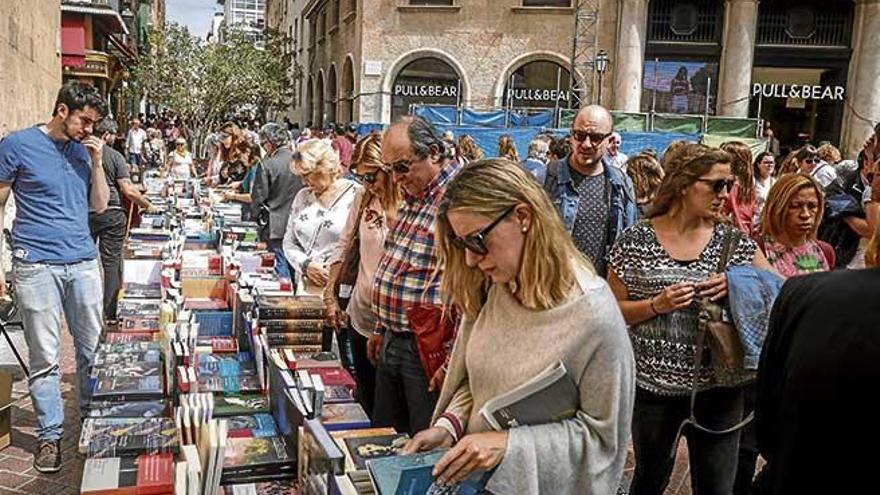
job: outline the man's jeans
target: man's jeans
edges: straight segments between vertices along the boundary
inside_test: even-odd
[[[127,217],[124,211],[120,209],[112,209],[99,214],[91,214],[88,219],[93,240],[98,241],[101,263],[104,275],[103,312],[105,319],[116,319],[117,312],[118,294],[120,289],[122,273],[121,257],[124,243]]]
[[[678,428],[689,415],[689,397],[668,397],[656,395],[641,389],[637,389],[633,418],[632,431],[636,465],[632,484],[630,490],[630,495],[662,495],[669,482],[674,462],[673,445]],[[731,495],[733,491],[740,431],[724,435],[714,435],[686,428],[685,433],[687,440],[692,487],[694,493],[702,495]],[[743,388],[715,388],[697,394],[695,410],[697,420],[701,425],[717,430],[728,429],[743,418]]]
[[[412,435],[428,427],[439,395],[439,391],[428,392],[429,380],[426,376],[419,357],[413,334],[386,331],[383,339],[381,357],[378,365],[376,379],[376,390],[373,414],[373,426],[378,427],[392,426],[398,431]]]
[[[77,375],[79,382],[79,403],[81,411],[85,410],[91,395],[89,368],[93,361],[102,327],[102,281],[96,259],[68,265],[53,265],[15,261],[13,268],[16,295],[29,351],[31,372],[29,387],[38,422],[37,435],[42,442],[60,439],[63,433],[64,409],[60,392],[61,374],[59,364],[61,341],[62,311],[73,339],[76,353]]]

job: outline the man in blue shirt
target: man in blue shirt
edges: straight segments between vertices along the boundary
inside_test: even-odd
[[[35,126],[12,133],[0,143],[0,226],[3,222],[3,209],[11,191],[16,196],[17,212],[12,234],[13,273],[16,295],[28,344],[31,369],[29,387],[38,422],[36,431],[39,441],[34,460],[34,468],[41,472],[58,472],[61,467],[60,439],[63,433],[64,410],[60,393],[59,350],[61,346],[61,325],[62,311],[75,344],[80,407],[83,411],[90,398],[89,372],[102,327],[102,281],[89,228],[89,211],[102,212],[107,208],[109,191],[102,164],[103,141],[92,135],[92,125],[107,113],[106,103],[95,88],[76,82],[67,82],[59,91],[51,120],[47,124]],[[0,269],[0,297],[6,294],[5,276]]]

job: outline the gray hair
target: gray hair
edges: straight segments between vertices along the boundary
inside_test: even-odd
[[[536,138],[531,141],[528,147],[527,156],[529,158],[534,158],[542,160],[545,160],[549,151],[549,145],[544,139]]]
[[[436,148],[436,152],[444,159],[451,157],[451,150],[447,144],[440,138],[432,125],[425,120],[419,117],[404,117],[401,121],[405,123],[412,150],[417,157],[424,158],[431,156],[435,151],[431,149],[434,145]]]
[[[261,127],[258,133],[260,140],[264,140],[269,142],[277,148],[286,145],[290,139],[290,135],[284,126],[276,123],[267,123]]]
[[[93,130],[94,135],[99,136],[103,136],[106,134],[118,134],[118,125],[113,119],[109,117],[105,117],[99,121],[95,124]]]

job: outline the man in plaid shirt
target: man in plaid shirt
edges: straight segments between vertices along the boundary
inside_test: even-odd
[[[392,125],[382,142],[382,160],[393,170],[393,179],[403,187],[405,201],[386,239],[385,252],[379,263],[374,282],[373,309],[377,316],[377,330],[368,345],[370,358],[378,361],[373,424],[378,427],[392,426],[399,431],[413,434],[428,427],[440,390],[429,390],[429,380],[421,364],[415,340],[405,310],[420,303],[440,306],[440,276],[434,238],[434,224],[438,206],[448,182],[460,168],[458,163],[450,159],[447,148],[430,124],[419,118],[407,117]]]

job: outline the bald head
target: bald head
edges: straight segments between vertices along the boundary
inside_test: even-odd
[[[576,116],[572,126],[571,146],[572,150],[569,160],[570,164],[583,173],[600,166],[602,158],[607,150],[609,137],[613,130],[613,118],[609,111],[600,105],[590,105],[581,109]]]

